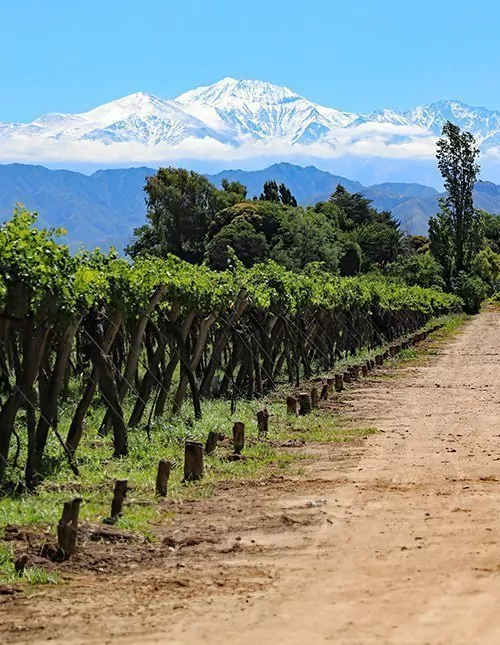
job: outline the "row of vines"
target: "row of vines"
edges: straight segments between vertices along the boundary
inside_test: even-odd
[[[102,398],[103,414],[99,434],[112,436],[115,457],[126,456],[128,432],[156,417],[178,414],[189,401],[196,419],[201,417],[203,399],[221,397],[231,400],[264,396],[280,382],[298,383],[301,378],[332,369],[339,359],[419,329],[430,317],[460,309],[460,300],[448,294],[367,277],[337,278],[317,267],[301,274],[288,272],[272,262],[245,269],[236,262],[223,273],[183,262],[175,257],[138,259],[132,264],[112,254],[82,252],[72,255],[66,246],[56,242],[56,231],[36,229],[34,216],[20,209],[0,230],[0,483],[12,462],[14,438],[26,446],[25,481],[30,488],[37,484],[50,431],[56,433],[72,464],[85,430],[85,419],[95,396]],[[61,406],[72,405],[70,425],[61,436],[58,420]],[[70,383],[78,385],[76,400],[68,397]]]

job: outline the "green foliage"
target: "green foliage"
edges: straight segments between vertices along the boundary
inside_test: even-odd
[[[473,191],[479,171],[476,159],[479,153],[472,135],[467,132],[462,133],[459,127],[448,121],[443,128],[442,136],[437,145],[438,167],[443,178],[447,196],[440,199],[440,213],[429,221],[430,250],[443,267],[446,280],[449,287],[462,271],[471,272],[473,258],[481,247],[483,236],[481,213],[474,208],[473,199]]]
[[[258,308],[278,308],[290,312],[313,307],[361,307],[378,301],[389,310],[406,306],[424,311],[435,308],[435,313],[447,308],[459,307],[459,300],[447,295],[416,287],[405,290],[397,283],[371,277],[339,278],[328,271],[328,263],[314,263],[317,253],[310,247],[310,256],[304,255],[297,264],[311,266],[305,273],[294,267],[289,270],[272,261],[260,263],[247,270],[242,262],[236,270],[214,271],[203,265],[197,266],[171,255],[165,258],[140,256],[131,264],[113,254],[105,255],[98,251],[71,256],[66,246],[59,245],[50,238],[53,232],[35,228],[35,216],[17,210],[12,219],[0,229],[0,256],[2,260],[0,274],[4,287],[4,310],[8,313],[15,309],[19,315],[29,315],[38,311],[45,316],[79,311],[83,315],[99,301],[106,301],[123,310],[125,316],[135,316],[143,310],[153,291],[160,286],[164,287],[164,302],[202,313],[231,307],[239,293],[243,290],[252,305]],[[279,236],[299,235],[314,223],[328,232],[328,222],[324,215],[309,209],[289,209],[278,205],[281,220],[278,224]],[[249,223],[244,217],[239,216],[217,234],[230,226],[243,231],[243,238],[251,235]],[[295,248],[305,253],[308,247],[305,240]],[[265,249],[265,238],[260,232],[256,238]]]
[[[169,252],[189,262],[198,263],[202,261],[205,253],[204,242],[211,221],[219,210],[242,199],[243,187],[237,183],[227,183],[222,191],[217,190],[204,176],[192,171],[170,167],[161,169],[154,175],[148,178],[145,186],[148,224],[133,231],[135,239],[126,251],[133,257],[146,252],[165,257]]]
[[[476,274],[485,282],[492,287],[500,275],[500,255],[496,253],[488,246],[477,254],[473,261],[472,267],[475,274]]]
[[[339,233],[323,213],[317,213],[313,209],[291,208],[282,208],[278,214],[278,224],[276,232],[270,241],[271,247],[270,257],[289,270],[301,270],[311,263],[316,262],[322,263],[325,269],[336,272],[338,267],[338,259],[340,248],[339,241]]]
[[[278,186],[277,182],[273,180],[264,182],[263,191],[260,196],[260,201],[267,201],[276,203],[280,203],[286,206],[298,207],[297,201],[285,184],[283,182]]]
[[[332,205],[338,209],[337,212],[341,215],[339,223],[341,229],[348,230],[356,226],[370,222],[373,217],[373,209],[371,209],[371,201],[363,197],[361,193],[356,193],[350,194],[343,186],[339,184],[329,200]]]
[[[481,210],[481,212],[484,236],[487,244],[496,253],[500,253],[500,215],[491,214]]]
[[[21,574],[16,572],[14,564],[14,555],[12,550],[6,545],[0,543],[0,584],[9,584],[13,583],[26,582],[31,585],[46,584],[53,584],[58,582],[59,576],[57,572],[48,573],[45,569],[38,567],[26,567]]]
[[[234,196],[238,196],[242,201],[246,200],[248,192],[246,186],[237,181],[230,182],[227,178],[223,178],[221,182],[221,186],[224,192],[231,194]]]
[[[255,263],[261,262],[265,260],[269,257],[269,248],[265,237],[262,232],[257,232],[250,222],[240,216],[235,219],[229,224],[223,227],[212,239],[207,246],[207,257],[210,267],[218,270],[222,270],[228,267],[230,258],[230,248],[234,251],[239,260],[247,267],[251,266]]]
[[[399,279],[410,285],[417,285],[427,288],[444,289],[446,285],[443,276],[443,269],[437,260],[428,252],[426,253],[419,253],[403,257],[393,264],[388,269],[388,275],[396,279]]]
[[[489,291],[488,285],[477,275],[467,273],[462,270],[454,280],[453,288],[455,293],[461,298],[464,304],[464,311],[469,314],[475,314],[480,311],[481,303],[488,297]]]
[[[339,267],[341,275],[346,276],[353,276],[358,274],[361,270],[362,252],[360,245],[356,242],[346,237],[342,244],[342,254]]]

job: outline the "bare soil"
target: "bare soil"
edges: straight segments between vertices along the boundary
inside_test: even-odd
[[[85,526],[77,558],[58,567],[67,583],[40,588],[28,594],[7,590],[0,597],[0,643],[124,644],[297,645],[322,643],[351,644],[499,645],[500,641],[500,552],[498,535],[500,528],[500,313],[489,310],[470,321],[460,335],[439,349],[424,365],[399,369],[399,378],[383,378],[348,390],[342,405],[361,427],[374,426],[381,431],[355,443],[306,446],[311,456],[304,477],[279,476],[259,481],[220,485],[213,498],[180,504],[165,502],[173,521],[159,528],[160,542],[148,545],[139,536],[95,535],[103,527]],[[46,537],[13,532],[12,541],[33,556]]]

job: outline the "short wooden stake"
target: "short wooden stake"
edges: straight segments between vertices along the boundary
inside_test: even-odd
[[[218,432],[212,431],[210,431],[207,438],[205,446],[205,454],[209,454],[213,453],[217,446],[219,438],[219,436]]]
[[[316,386],[313,386],[311,390],[311,402],[312,408],[317,408],[319,407],[319,403],[320,397],[318,389]]]
[[[58,542],[58,546],[64,560],[70,558],[76,551],[76,545],[78,526],[78,521],[80,506],[82,498],[75,498],[74,500],[64,503],[62,515],[57,527]]]
[[[202,443],[194,441],[186,441],[185,445],[184,464],[184,477],[183,482],[200,480],[203,476],[203,447]]]
[[[304,416],[310,413],[312,409],[311,397],[309,393],[299,393],[299,415]]]
[[[287,396],[286,402],[287,408],[287,413],[288,415],[297,416],[297,410],[298,402],[296,398],[291,396]]]
[[[352,369],[352,373],[355,380],[359,379],[360,369],[359,365],[355,365]]]
[[[336,374],[335,377],[335,391],[340,393],[343,389],[343,375],[341,374]]]
[[[389,353],[391,357],[395,357],[396,353],[396,347],[392,345],[389,348]]]
[[[322,388],[321,392],[320,397],[322,400],[327,400],[330,392],[331,391],[330,387],[328,383],[325,383]]]
[[[351,375],[349,371],[345,371],[343,375],[344,384],[345,383],[351,383],[352,381]]]
[[[326,382],[328,394],[332,394],[334,391],[335,379],[333,378],[328,378]]]
[[[362,376],[365,377],[368,375],[368,368],[366,364],[362,364],[361,367]]]
[[[370,359],[370,365],[372,369],[375,369],[376,364],[374,360],[375,359]]]
[[[384,360],[382,355],[381,354],[377,354],[375,357],[375,361],[376,365],[381,366],[383,365]]]
[[[267,437],[268,431],[269,413],[266,407],[264,409],[258,412],[257,415],[258,437],[263,438]]]
[[[111,506],[111,512],[110,519],[113,523],[122,516],[122,510],[124,501],[127,493],[128,485],[128,480],[116,480],[115,483],[114,493]]]
[[[238,421],[233,424],[233,446],[235,454],[239,454],[243,451],[245,443],[245,436],[244,432],[245,428],[245,423]]]
[[[156,481],[156,495],[160,497],[166,497],[168,489],[168,482],[172,466],[171,462],[163,457],[159,462]]]

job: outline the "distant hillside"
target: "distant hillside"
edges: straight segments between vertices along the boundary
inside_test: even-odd
[[[359,192],[364,190],[363,184],[320,170],[313,166],[303,167],[285,163],[279,163],[259,171],[227,170],[214,175],[206,175],[218,187],[223,178],[233,181],[238,181],[247,186],[250,198],[261,194],[264,181],[273,180],[279,183],[284,183],[291,189],[299,204],[308,205],[327,199],[335,189],[338,184],[342,184],[349,192]]]
[[[112,245],[121,250],[128,241],[133,228],[144,221],[145,207],[143,188],[146,177],[156,171],[146,168],[136,168],[99,171],[90,176],[66,170],[50,170],[44,167],[18,164],[0,165],[0,219],[4,220],[10,216],[16,203],[23,203],[28,209],[39,211],[40,223],[44,226],[65,228],[68,232],[68,239],[72,247],[82,244],[88,247],[100,246],[106,248]]]
[[[143,188],[146,177],[156,171],[147,167],[98,171],[90,176],[66,170],[50,170],[41,166],[12,164],[0,166],[0,219],[4,220],[9,217],[15,204],[19,202],[40,213],[40,223],[45,226],[62,227],[68,231],[68,241],[74,249],[81,244],[89,248],[97,246],[107,248],[112,245],[121,250],[129,241],[134,227],[141,225],[145,219],[145,206]],[[328,198],[340,182],[349,192],[358,191],[366,195],[378,209],[392,211],[401,222],[404,229],[414,234],[426,234],[428,217],[437,212],[439,193],[433,188],[419,184],[401,183],[385,183],[365,187],[360,183],[319,170],[312,166],[305,168],[286,163],[280,163],[258,171],[229,170],[207,177],[217,186],[223,178],[240,181],[248,187],[250,197],[260,195],[264,182],[271,179],[286,183],[301,205],[309,205]],[[500,187],[490,182],[480,182],[475,189],[475,206],[493,213],[500,213]]]

